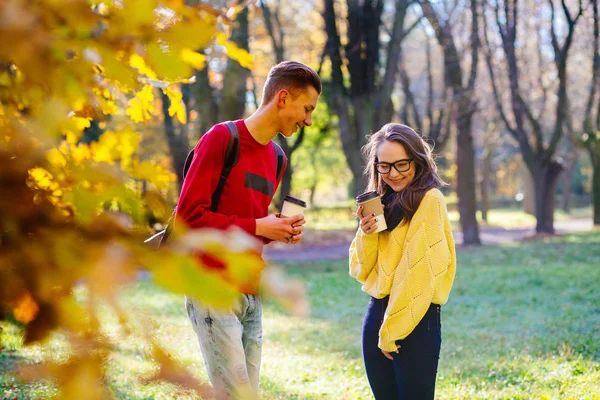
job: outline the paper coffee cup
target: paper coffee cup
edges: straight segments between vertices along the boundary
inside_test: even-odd
[[[291,217],[299,214],[303,214],[306,208],[306,202],[290,195],[287,195],[284,200],[281,211],[281,217]]]
[[[377,228],[374,233],[377,233],[387,229],[387,226],[384,215],[383,208],[379,194],[375,191],[370,191],[357,196],[356,200],[359,206],[363,205],[363,209],[362,213],[364,217],[365,216],[371,214],[375,215],[376,224]]]

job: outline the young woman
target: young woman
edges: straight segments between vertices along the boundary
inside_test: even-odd
[[[377,191],[381,195],[387,229],[377,233],[377,223],[373,214],[363,215],[361,205],[357,210],[360,226],[350,248],[350,274],[362,284],[362,290],[372,296],[364,320],[362,343],[363,357],[370,386],[376,399],[421,400],[434,399],[435,385],[441,342],[440,306],[446,303],[455,275],[456,259],[453,239],[444,198],[438,188],[445,184],[438,175],[431,147],[409,126],[398,124],[387,124],[371,137],[363,149],[367,165],[364,172],[369,178],[369,190]]]

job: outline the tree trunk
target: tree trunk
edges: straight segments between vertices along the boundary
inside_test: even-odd
[[[176,130],[173,119],[169,114],[168,110],[170,106],[170,98],[160,90],[161,95],[163,115],[163,119],[167,141],[172,159],[173,168],[177,176],[179,189],[181,189],[183,182],[183,170],[188,150],[187,140],[183,140],[181,136],[176,134]]]
[[[482,159],[481,176],[480,188],[481,198],[480,202],[481,218],[483,221],[488,222],[488,214],[490,207],[490,194],[492,170],[492,162],[495,151],[495,145],[492,143],[487,143],[484,155]]]
[[[283,200],[286,195],[290,194],[291,190],[291,184],[293,172],[293,168],[291,160],[291,156],[292,152],[287,144],[286,139],[282,136],[278,135],[277,139],[285,153],[288,158],[288,163],[283,175],[280,184],[279,197],[275,206],[280,210],[283,204]]]
[[[332,111],[339,119],[338,125],[344,153],[353,178],[349,185],[349,195],[354,196],[364,191],[366,183],[363,177],[364,161],[361,154],[361,148],[365,143],[365,136],[379,129],[384,122],[382,115],[390,115],[390,110],[394,108],[391,102],[391,93],[395,85],[397,71],[399,47],[408,31],[404,29],[404,18],[410,3],[406,0],[396,0],[392,33],[385,52],[386,66],[382,69],[381,46],[382,13],[384,8],[384,0],[362,1],[354,0],[346,2],[347,39],[343,47],[337,27],[338,17],[335,13],[335,0],[325,0],[323,17],[325,21],[325,29],[327,37],[327,53],[331,62],[331,84],[326,97]],[[345,58],[341,58],[343,49]]]
[[[544,233],[553,234],[555,233],[553,224],[554,220],[555,198],[557,181],[564,167],[556,161],[552,161],[546,165],[539,166],[533,175],[533,179],[535,191],[535,201],[536,231],[538,233]]]
[[[532,174],[525,164],[526,169],[522,170],[523,186],[523,211],[528,214],[535,216],[535,189],[533,181]]]
[[[571,209],[571,187],[572,185],[574,168],[576,164],[577,156],[576,152],[569,155],[564,171],[562,174],[564,177],[562,181],[561,207],[565,213],[570,213]]]
[[[250,76],[250,70],[243,67],[236,61],[230,58],[227,62],[227,65],[224,77],[224,83],[222,91],[218,117],[218,121],[236,120],[244,117],[246,103],[247,81]],[[231,36],[231,41],[236,44],[239,48],[249,51],[248,7],[244,7],[235,20],[235,27]]]
[[[218,105],[214,94],[214,90],[210,83],[208,71],[210,67],[207,66],[203,69],[194,71],[197,78],[196,82],[191,85],[191,95],[193,99],[193,106],[198,114],[198,119],[195,123],[195,132],[193,133],[194,139],[200,139],[211,127],[217,123],[218,109]]]
[[[472,129],[472,111],[470,105],[470,99],[463,96],[459,103],[457,123],[457,164],[459,173],[458,176],[458,189],[457,191],[459,200],[458,204],[460,217],[460,222],[463,234],[463,244],[468,245],[477,245],[481,244],[476,216],[477,207],[476,194],[476,189],[475,160],[473,138],[471,133]]]
[[[598,154],[594,154],[590,149],[590,157],[592,161],[593,169],[592,181],[593,207],[593,220],[594,226],[600,226],[600,157]]]

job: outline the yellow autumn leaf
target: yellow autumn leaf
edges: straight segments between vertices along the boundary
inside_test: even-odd
[[[254,61],[254,56],[245,50],[240,48],[232,42],[228,41],[226,35],[221,33],[216,36],[217,43],[225,47],[228,57],[238,62],[243,68],[251,69]]]
[[[177,118],[180,123],[184,124],[187,122],[186,109],[182,99],[182,94],[179,90],[175,90],[171,87],[168,87],[162,90],[168,97],[170,101],[170,105],[168,111],[169,115],[172,116],[176,115]]]
[[[32,123],[30,127],[32,133],[37,134],[48,135],[51,137],[62,137],[63,133],[63,125],[68,116],[70,110],[64,102],[57,98],[53,98],[41,104],[37,111],[35,120]]]
[[[101,162],[111,163],[119,158],[117,148],[119,141],[117,134],[113,131],[106,131],[100,138],[97,142],[92,142],[90,145],[92,152],[94,161]]]
[[[115,7],[114,16],[118,18],[120,27],[123,31],[134,35],[141,31],[142,35],[146,29],[152,26],[156,19],[155,10],[158,5],[156,0],[128,0],[123,2],[122,1],[123,7]]]
[[[94,87],[93,92],[97,102],[99,103],[101,111],[105,115],[112,115],[117,113],[118,109],[114,101],[111,91],[106,88]]]
[[[129,59],[122,52],[118,52],[109,47],[100,47],[100,46],[95,49],[101,56],[103,61],[101,67],[102,74],[109,79],[117,83],[124,93],[137,87],[138,86],[138,82],[136,70],[129,65]]]
[[[181,294],[185,294],[216,307],[223,308],[230,306],[239,293],[234,286],[223,280],[217,272],[206,271],[202,267],[192,256],[173,254],[168,257],[161,257],[157,255],[142,257],[142,262],[152,273],[152,279],[158,285],[174,293]]]
[[[101,110],[104,115],[113,115],[117,113],[118,112],[118,108],[112,99],[100,98],[100,104]]]
[[[0,73],[0,86],[2,86],[9,87],[11,83],[11,79],[9,73],[6,71],[2,71],[4,72]]]
[[[232,42],[228,41],[225,46],[229,58],[237,61],[243,68],[251,69],[254,61],[254,56],[247,51],[243,49],[241,49]]]
[[[56,148],[52,148],[47,152],[46,157],[48,161],[52,166],[57,167],[64,167],[67,165],[67,161],[64,154]]]
[[[150,120],[155,111],[155,108],[153,104],[154,99],[154,95],[152,90],[152,86],[146,84],[143,89],[136,94],[134,98],[129,101],[129,106],[127,110],[127,115],[129,115],[133,121],[138,122],[145,122]]]
[[[89,145],[85,144],[80,144],[76,146],[72,146],[70,150],[71,158],[75,164],[80,164],[85,161],[92,158],[92,153]]]
[[[139,55],[135,53],[131,55],[130,60],[130,65],[135,68],[137,69],[140,74],[145,75],[149,78],[153,79],[157,79],[156,73],[149,68],[146,64],[144,59]]]
[[[131,163],[131,159],[137,150],[140,142],[140,137],[139,133],[135,131],[130,128],[126,128],[117,133],[119,140],[119,144],[117,148],[121,162],[121,166],[125,168]]]
[[[161,79],[165,79],[171,81],[176,81],[185,78],[189,78],[192,74],[192,68],[187,64],[181,62],[177,49],[161,47],[158,43],[148,44],[146,49],[148,54],[148,60],[154,70]]]
[[[103,134],[97,142],[92,142],[90,146],[92,150],[92,156],[95,161],[111,163],[120,159],[122,165],[127,165],[130,163],[131,157],[136,151],[138,147],[140,139],[139,134],[130,128],[126,128],[119,132],[108,131]]]
[[[256,239],[240,229],[232,228],[226,231],[212,229],[190,230],[180,237],[172,244],[178,251],[186,252],[195,252],[198,264],[208,271],[216,273],[224,280],[234,286],[238,292],[245,292],[252,291],[260,280],[260,274],[265,265],[259,254],[260,244]]]
[[[185,44],[184,47],[196,49],[202,49],[209,45],[215,32],[215,26],[205,19],[199,18],[178,22],[168,30],[160,35],[160,39],[166,44],[172,48],[176,45],[179,50],[181,48],[181,44]]]
[[[148,160],[140,162],[133,162],[128,171],[131,176],[139,180],[147,181],[154,185],[157,189],[162,190],[167,189],[170,183],[172,183],[176,178],[173,174],[161,166],[156,164]]]
[[[62,124],[62,128],[63,132],[66,136],[67,142],[71,144],[76,144],[80,140],[83,135],[85,129],[91,126],[91,118],[71,117]]]
[[[206,56],[202,54],[192,50],[188,48],[183,48],[180,52],[181,60],[198,70],[202,70],[206,65]]]
[[[53,182],[53,178],[52,174],[45,169],[40,167],[36,167],[29,170],[29,178],[34,187],[45,190],[51,189]]]
[[[26,324],[32,321],[37,315],[39,311],[39,307],[28,291],[25,291],[19,298],[15,303],[13,307],[13,313],[16,320],[22,323]]]

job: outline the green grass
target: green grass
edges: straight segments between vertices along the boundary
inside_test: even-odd
[[[443,340],[436,399],[600,399],[600,232],[572,235],[545,241],[461,250],[456,281],[448,304],[442,308]],[[347,262],[285,265],[287,272],[306,281],[313,313],[306,320],[290,316],[273,303],[265,304],[263,362],[261,378],[261,393],[265,399],[372,399],[364,373],[360,351],[360,334],[362,319],[368,299],[347,273]],[[148,282],[141,282],[123,293],[124,302],[156,321],[158,340],[204,380],[206,376],[196,341],[186,317],[182,298],[161,291]],[[60,337],[52,338],[50,346],[22,348],[18,328],[4,321],[0,333],[0,393],[5,399],[45,398],[56,392],[50,384],[24,385],[14,380],[10,372],[17,362],[33,363],[48,359],[61,359],[66,351]],[[110,365],[109,382],[117,398],[128,399],[153,399],[186,398],[184,393],[170,385],[137,386],[135,380],[153,368],[140,344],[131,340],[122,342]],[[114,316],[106,314],[106,334],[117,336]]]
[[[357,220],[353,213],[356,210],[351,206],[328,209],[330,208],[325,208],[306,211],[306,218],[307,222],[313,229],[322,230],[356,229],[358,225]],[[535,227],[536,221],[535,216],[526,213],[520,209],[510,208],[504,208],[500,209],[493,209],[488,212],[488,218],[487,222],[481,221],[481,213],[477,211],[477,218],[482,227],[499,227],[507,229],[522,228],[531,228]],[[557,209],[554,215],[555,221],[567,220],[574,218],[591,218],[592,214],[591,207],[575,208],[568,214],[561,210]],[[460,229],[459,220],[459,214],[457,210],[451,210],[449,213],[449,218],[452,225],[455,229]]]

